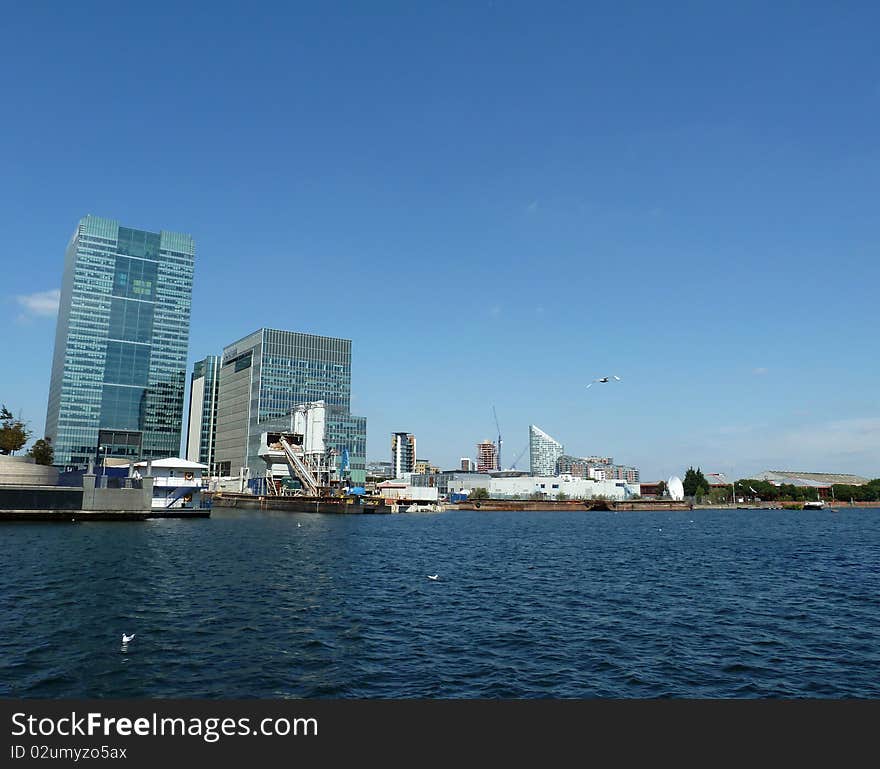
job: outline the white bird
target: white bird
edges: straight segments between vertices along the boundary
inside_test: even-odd
[[[435,581],[439,579],[439,575],[437,574],[433,575],[427,575],[429,580],[435,580]]]
[[[613,377],[609,377],[607,376],[593,380],[592,382],[587,385],[587,388],[591,387],[595,383],[606,383],[610,382],[612,378],[616,381],[621,381],[620,377],[614,374]]]
[[[125,644],[129,643],[130,641],[134,639],[136,634],[133,634],[129,636],[124,633],[123,632],[122,639],[122,643]]]

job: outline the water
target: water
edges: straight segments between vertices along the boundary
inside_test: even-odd
[[[880,688],[880,510],[627,512],[463,512],[382,516],[332,516],[215,510],[211,520],[160,520],[140,523],[0,524],[0,695],[15,697],[439,697],[452,698],[587,697],[879,697]],[[123,649],[122,632],[137,636]]]

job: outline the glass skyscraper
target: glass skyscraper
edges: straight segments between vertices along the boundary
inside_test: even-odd
[[[224,348],[221,362],[215,445],[215,457],[221,474],[237,475],[242,467],[250,468],[251,477],[262,475],[266,464],[259,457],[260,433],[290,429],[290,409],[296,405],[322,400],[326,403],[326,446],[335,448],[340,459],[344,448],[348,451],[352,482],[364,483],[366,458],[366,418],[351,415],[351,340],[270,329],[262,329]]]
[[[101,460],[106,457],[157,458],[177,456],[180,448],[194,263],[194,242],[190,235],[168,232],[154,233],[121,226],[116,221],[88,215],[80,221],[67,247],[58,318],[45,432],[54,445],[57,466],[83,466],[91,459]]]
[[[195,363],[191,378],[188,427],[186,447],[186,460],[208,464],[210,469],[214,462],[214,440],[216,431],[220,360],[219,356],[209,355],[204,359]]]
[[[530,464],[530,473],[535,476],[553,476],[557,474],[557,461],[564,453],[564,446],[535,425],[530,425],[529,430]]]

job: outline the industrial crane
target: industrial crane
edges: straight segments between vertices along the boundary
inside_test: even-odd
[[[501,459],[502,439],[500,427],[497,417],[497,413],[494,404],[493,406],[493,415],[496,423],[496,427],[498,431],[497,450],[497,456],[496,460],[497,464],[497,469],[502,470]]]
[[[525,453],[529,448],[528,443],[522,450],[517,457],[513,463],[511,469],[515,470],[518,463]]]

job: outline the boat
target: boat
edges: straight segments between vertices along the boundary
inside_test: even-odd
[[[805,501],[803,505],[803,510],[824,510],[826,506],[824,501],[818,500],[813,501]]]
[[[440,512],[442,509],[438,504],[413,503],[406,508],[406,512],[410,513],[415,512]]]

